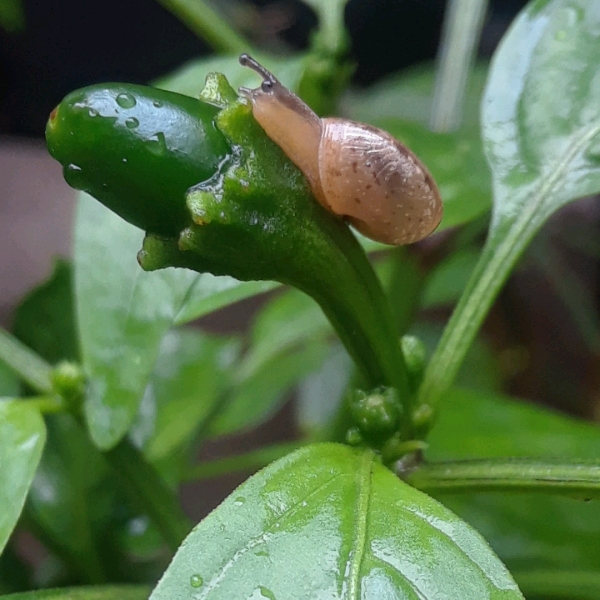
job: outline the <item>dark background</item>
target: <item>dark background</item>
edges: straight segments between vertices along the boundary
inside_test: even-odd
[[[172,70],[185,61],[209,53],[211,49],[154,0],[105,0],[101,1],[45,0],[24,0],[25,30],[10,34],[0,29],[0,133],[34,136],[42,136],[48,113],[65,95],[76,88],[93,83],[112,80],[145,83]],[[357,63],[355,84],[366,85],[389,73],[418,62],[434,58],[438,43],[445,4],[445,0],[350,0],[346,10],[346,20],[352,43],[352,53]],[[311,10],[300,2],[289,0],[257,0],[243,3],[231,0],[212,2],[259,44],[273,47],[276,39],[283,39],[292,48],[303,48],[316,21]],[[521,0],[497,0],[491,4],[480,48],[482,56],[489,55],[512,18],[525,3]]]

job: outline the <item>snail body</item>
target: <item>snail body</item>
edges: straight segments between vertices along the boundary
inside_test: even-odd
[[[240,63],[253,69],[263,77],[261,87],[254,89],[240,88],[240,92],[250,100],[254,117],[269,136],[304,174],[316,199],[324,208],[348,221],[360,232],[373,240],[392,245],[410,244],[426,237],[436,229],[442,217],[442,201],[436,184],[429,172],[413,152],[386,132],[372,126],[340,118],[320,118],[299,98],[287,89],[268,70],[244,53],[240,58]]]

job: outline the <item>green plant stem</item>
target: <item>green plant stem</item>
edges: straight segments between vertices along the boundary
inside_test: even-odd
[[[404,477],[406,481],[415,487],[428,493],[473,493],[487,491],[539,492],[570,495],[587,499],[600,498],[600,461],[593,462],[585,461],[572,462],[519,458],[512,459],[497,459],[454,461],[437,463],[424,463]]]
[[[158,528],[171,549],[176,550],[192,528],[192,524],[183,511],[176,496],[150,464],[145,459],[137,449],[126,440],[121,442],[113,449],[104,453],[106,458],[121,482],[132,503],[149,516]]]
[[[600,596],[600,573],[596,572],[552,569],[551,570],[513,571],[512,574],[520,589],[527,598],[534,597],[542,597],[548,600],[554,599],[561,600],[597,600]]]
[[[56,395],[52,396],[40,396],[23,398],[19,400],[26,403],[30,406],[34,406],[42,415],[66,412],[67,409],[66,404],[60,396]]]
[[[0,328],[0,359],[16,373],[20,378],[37,391],[44,395],[52,392],[51,376],[52,367],[39,356],[4,329]]]
[[[461,122],[467,78],[475,56],[487,7],[487,0],[450,0],[447,5],[438,57],[438,63],[430,122],[431,130],[438,132],[446,132],[458,129]]]
[[[255,471],[266,466],[272,462],[285,456],[303,445],[301,442],[290,442],[268,446],[240,455],[209,461],[193,466],[183,475],[182,483],[208,479],[235,472],[251,470]]]
[[[248,41],[241,36],[212,8],[203,0],[158,0],[160,4],[176,16],[194,33],[209,44],[217,52],[227,54],[240,54],[246,52],[252,52],[252,48]]]

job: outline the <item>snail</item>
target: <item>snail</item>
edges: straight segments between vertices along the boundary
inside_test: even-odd
[[[339,118],[320,118],[299,98],[283,86],[274,75],[247,54],[242,54],[239,59],[242,66],[248,66],[263,77],[262,85],[257,89],[239,88],[240,93],[250,100],[254,117],[266,133],[304,174],[316,199],[323,207],[347,221],[364,235],[376,241],[393,245],[410,244],[426,237],[436,229],[442,217],[442,202],[437,185],[428,171],[415,154],[389,134],[373,126]]]

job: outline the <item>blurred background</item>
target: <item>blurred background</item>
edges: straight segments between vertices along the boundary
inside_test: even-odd
[[[11,12],[12,1],[0,0],[4,16],[0,37],[0,323],[9,328],[14,308],[26,291],[49,275],[55,256],[69,256],[74,193],[63,181],[60,166],[45,153],[43,134],[47,115],[65,94],[78,87],[103,81],[146,83],[173,70],[186,61],[210,54],[210,48],[154,0],[53,1],[25,0]],[[567,207],[545,228],[502,293],[483,332],[496,357],[502,390],[580,416],[596,419],[600,384],[600,328],[598,320],[598,224],[600,216],[597,202],[585,200]],[[356,64],[352,85],[363,89],[398,71],[436,58],[445,6],[444,0],[349,0],[345,17],[351,40],[351,54]],[[292,0],[220,0],[213,5],[258,46],[275,52],[304,48],[317,19],[306,5]],[[480,59],[488,59],[509,24],[525,2],[518,0],[491,1],[479,49]],[[216,454],[260,440],[265,443],[293,435],[288,404],[281,414],[244,438],[219,442],[224,446],[207,450]],[[254,298],[212,315],[202,323],[211,331],[243,330],[261,300]],[[245,476],[228,478],[220,488],[201,498],[186,495],[187,510],[199,518],[217,503],[227,490]],[[438,260],[448,236],[413,249],[427,260]],[[441,309],[430,316],[443,324],[450,311]]]

